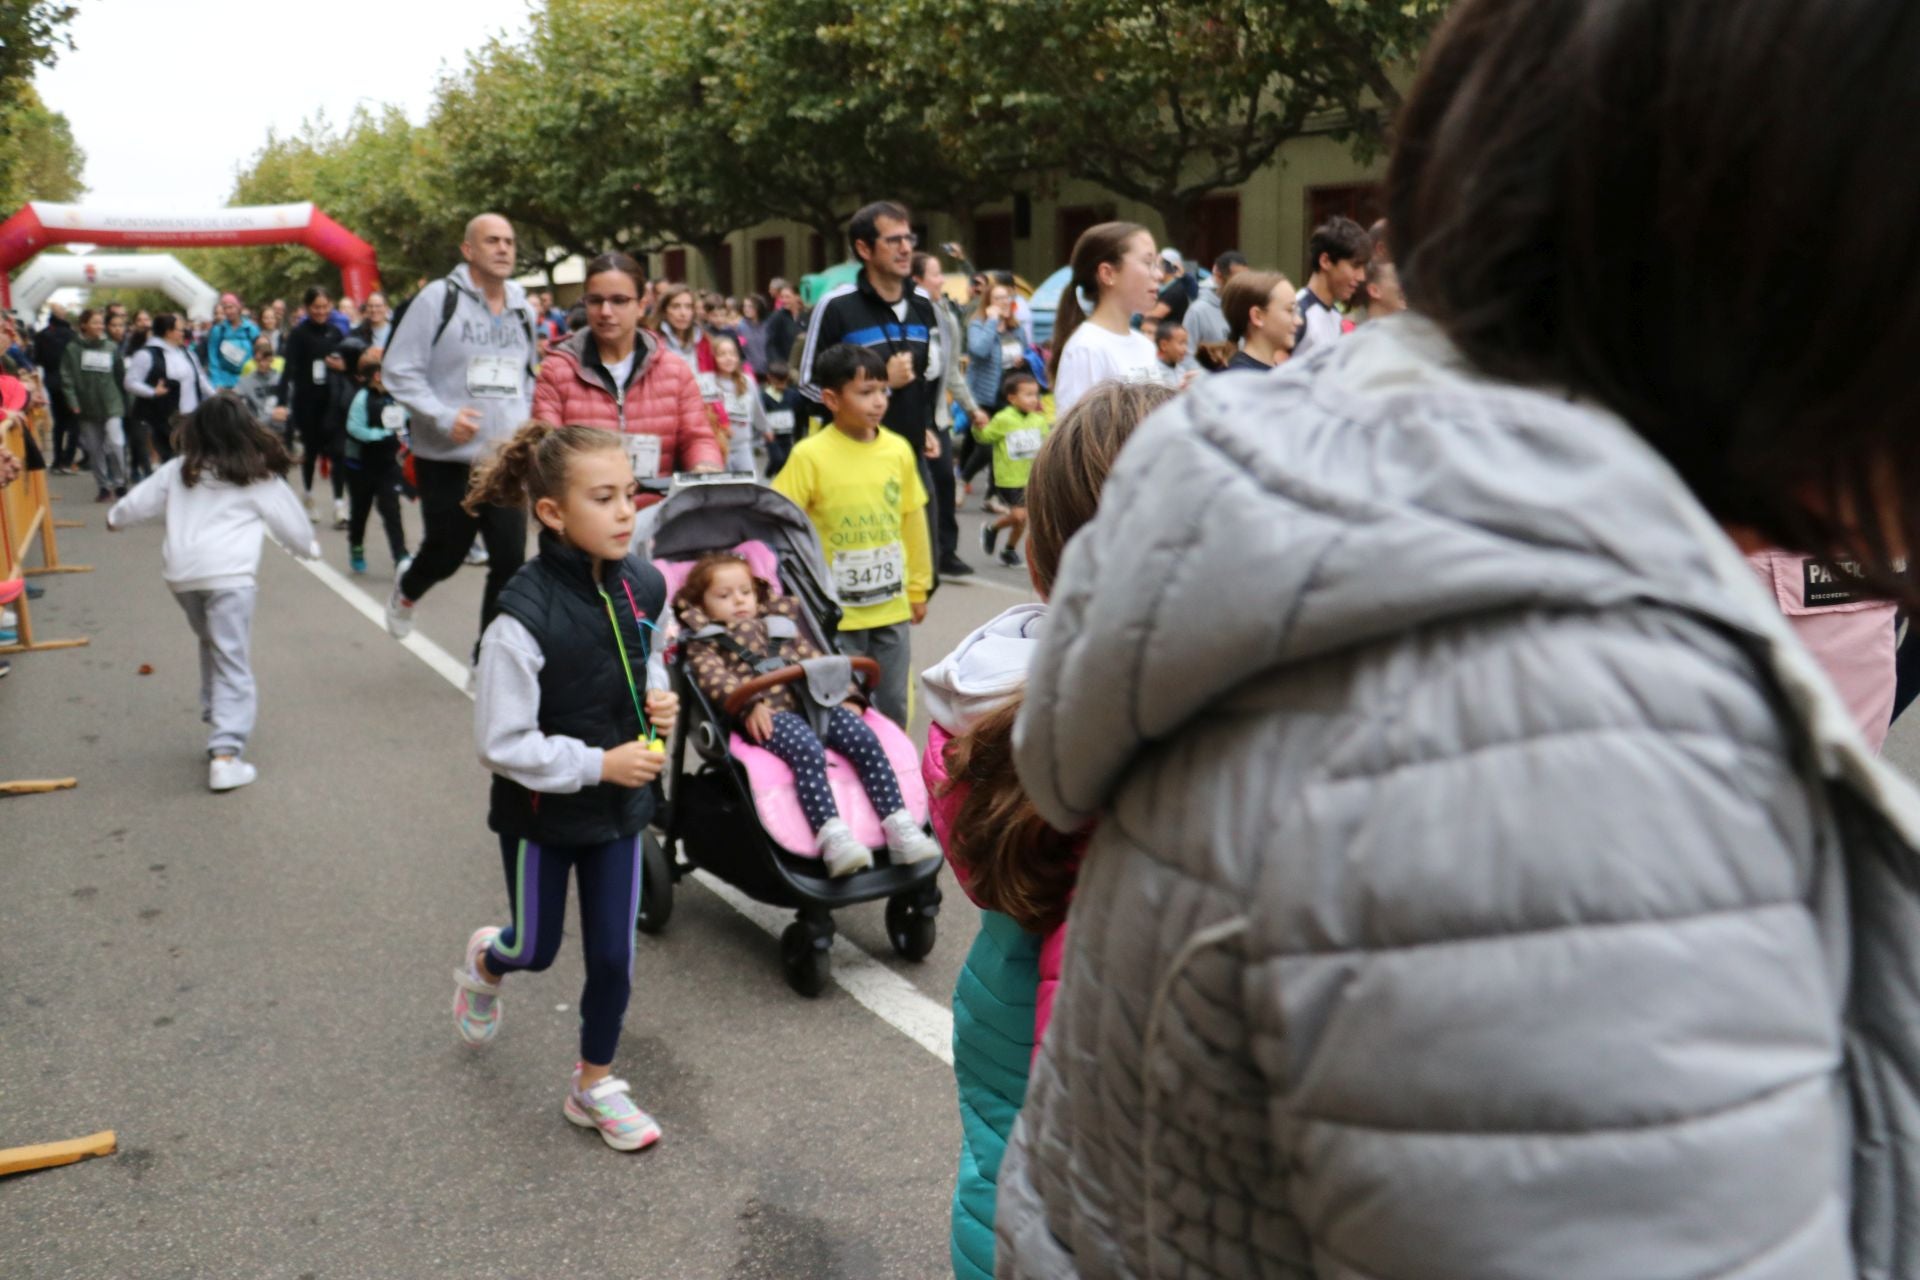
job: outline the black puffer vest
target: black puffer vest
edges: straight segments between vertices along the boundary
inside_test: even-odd
[[[651,633],[634,620],[633,603],[647,622],[659,624],[666,604],[665,582],[657,570],[638,556],[604,564],[601,584],[593,582],[591,558],[550,532],[542,530],[539,555],[521,567],[500,594],[499,608],[527,628],[542,650],[538,728],[546,735],[564,735],[606,750],[640,738],[641,724],[612,629],[617,624],[640,696],[645,696],[644,654],[650,650]],[[492,784],[489,825],[495,832],[548,845],[596,844],[636,835],[651,822],[654,806],[652,788],[629,789],[601,783],[572,794],[536,793],[498,774]]]

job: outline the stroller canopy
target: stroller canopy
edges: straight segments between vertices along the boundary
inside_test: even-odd
[[[784,495],[766,485],[743,479],[701,480],[674,489],[665,500],[638,513],[632,548],[660,560],[682,560],[756,539],[767,544],[783,561],[797,560],[834,603],[838,603],[816,530],[804,511]]]

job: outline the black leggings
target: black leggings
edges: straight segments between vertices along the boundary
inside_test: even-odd
[[[345,463],[346,479],[350,494],[349,545],[356,548],[363,546],[369,517],[373,509],[378,509],[391,553],[397,563],[406,554],[400,508],[399,491],[400,476],[397,459],[397,446],[392,440],[361,444],[361,457]]]
[[[407,601],[417,601],[434,586],[459,570],[477,532],[489,555],[487,578],[482,598],[481,631],[498,615],[498,594],[525,560],[527,518],[524,510],[502,507],[482,507],[479,515],[470,515],[462,508],[472,469],[464,463],[431,460],[414,457],[424,535],[411,566],[400,582],[400,593]]]
[[[302,443],[301,471],[304,490],[312,492],[316,469],[323,454],[330,460],[329,468],[333,493],[336,500],[345,495],[346,483],[343,462],[343,433],[330,429],[323,410],[301,410],[296,408],[293,415]]]

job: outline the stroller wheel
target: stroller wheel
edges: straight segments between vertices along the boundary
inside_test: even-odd
[[[809,998],[817,997],[824,989],[831,972],[830,958],[831,932],[820,934],[803,922],[797,921],[787,927],[781,938],[782,965],[789,985],[798,993]]]
[[[937,922],[933,915],[925,911],[918,895],[900,894],[888,899],[885,910],[886,931],[893,948],[902,958],[916,962],[922,960],[932,951],[936,940]]]
[[[648,934],[657,934],[664,930],[672,914],[674,902],[674,882],[670,857],[650,831],[643,836],[641,865],[642,881],[639,910],[636,921],[637,931]]]

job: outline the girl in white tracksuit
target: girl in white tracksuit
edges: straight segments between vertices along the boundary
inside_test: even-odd
[[[202,719],[209,724],[209,787],[216,792],[244,786],[258,776],[254,766],[239,758],[257,717],[257,693],[250,663],[250,637],[262,536],[267,531],[298,556],[316,559],[321,553],[302,505],[284,478],[292,464],[278,436],[259,425],[245,402],[232,392],[221,392],[204,401],[178,428],[178,453],[111,508],[107,521],[110,532],[164,516],[163,575],[200,643]]]

